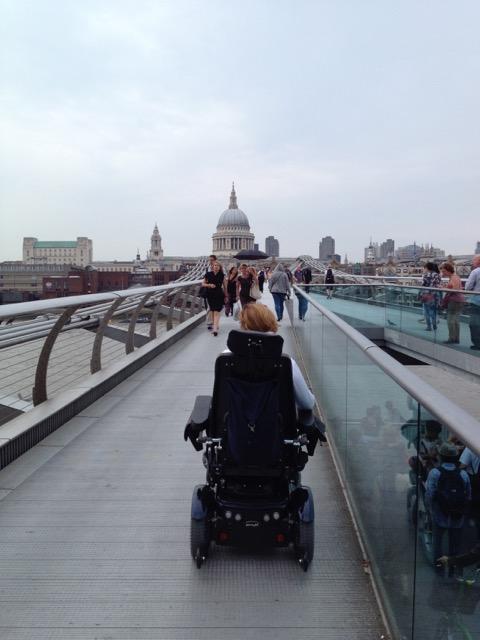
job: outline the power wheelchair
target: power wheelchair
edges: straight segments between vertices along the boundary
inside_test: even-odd
[[[213,396],[198,396],[184,432],[184,440],[189,439],[197,451],[204,450],[203,459],[206,469],[206,484],[197,485],[193,491],[191,513],[191,554],[199,569],[207,558],[212,543],[224,546],[245,546],[251,548],[293,546],[298,563],[306,572],[314,554],[314,503],[310,488],[301,485],[300,474],[319,439],[325,441],[319,421],[309,426],[301,425],[312,421],[312,412],[297,412],[295,405],[291,359],[282,353],[283,339],[279,335],[231,330],[226,343],[230,351],[219,355],[216,361]]]

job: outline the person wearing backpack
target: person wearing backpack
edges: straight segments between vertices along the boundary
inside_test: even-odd
[[[332,268],[330,267],[326,270],[325,277],[325,281],[324,279],[325,284],[329,284],[330,285],[335,283],[335,279]],[[326,288],[327,298],[330,299],[332,298],[334,288],[331,286],[327,286]]]
[[[312,281],[312,273],[311,269],[307,266],[305,267],[304,267],[302,271],[303,281],[306,285],[309,285]],[[305,292],[308,293],[310,292],[310,288],[311,287],[307,286],[305,288]]]
[[[470,515],[475,522],[477,533],[477,537],[480,543],[480,457],[467,447],[466,446],[460,457],[460,466],[465,469],[469,476],[471,487],[471,494]]]
[[[433,558],[437,559],[443,556],[442,545],[444,534],[448,531],[448,556],[457,556],[460,549],[462,530],[465,516],[471,496],[471,489],[468,474],[457,466],[458,450],[452,443],[446,442],[439,447],[440,463],[439,467],[431,469],[427,478],[426,487],[426,498],[432,514],[433,534]],[[438,574],[444,573],[442,565],[435,567]],[[449,575],[453,575],[453,567],[449,567]]]

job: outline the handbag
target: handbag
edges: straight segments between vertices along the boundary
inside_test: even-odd
[[[259,300],[262,296],[262,294],[257,283],[253,282],[250,288],[249,295],[249,296],[255,300]]]
[[[233,315],[234,320],[238,321],[240,317],[241,307],[240,303],[238,301],[234,304]]]
[[[198,296],[202,298],[207,298],[207,296],[208,288],[204,286],[201,286],[198,293]]]

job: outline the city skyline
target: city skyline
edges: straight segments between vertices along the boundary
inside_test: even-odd
[[[219,214],[224,210],[233,179],[257,242],[272,234],[279,239],[283,255],[317,254],[319,240],[327,234],[335,238],[338,253],[360,261],[369,236],[394,239],[397,245],[432,243],[453,254],[470,254],[475,245],[480,195],[480,131],[477,125],[480,87],[470,79],[477,76],[480,45],[476,31],[480,7],[474,0],[460,0],[453,8],[420,6],[412,0],[394,6],[375,0],[366,6],[341,0],[337,3],[244,1],[241,12],[220,1],[160,3],[94,2],[3,0],[0,48],[3,84],[0,90],[1,260],[18,260],[24,236],[64,240],[82,235],[93,239],[96,259],[128,259],[158,223],[165,255],[208,255]]]
[[[356,262],[367,262],[367,251],[372,250],[377,260],[389,261],[390,257],[394,260],[405,260],[406,256],[399,254],[408,252],[419,258],[429,254],[434,258],[443,258],[452,253],[440,247],[436,247],[431,243],[420,244],[414,241],[410,245],[396,247],[395,239],[388,239],[379,243],[370,238],[369,245],[363,248],[364,256],[359,260],[349,258],[349,263]],[[30,237],[26,236],[23,240],[22,256],[17,260],[21,262],[27,262],[35,257],[32,250],[29,255],[28,248],[32,248],[34,242],[46,255],[44,247],[62,246],[76,247],[79,241],[89,242],[90,257],[93,251],[93,240],[82,237],[65,240]],[[148,248],[137,246],[135,256],[140,256],[140,260],[160,260],[171,257],[183,257],[181,254],[164,254],[162,247],[162,238],[157,224],[155,224]],[[335,238],[327,236],[318,241],[319,259],[328,262],[335,258],[338,262],[343,262],[342,256],[335,253]],[[288,256],[279,252],[279,241],[271,235],[264,239],[265,252],[272,257],[286,257],[293,258],[308,254],[296,254]],[[127,256],[123,258],[101,257],[94,257],[86,262],[82,259],[83,266],[99,261],[128,261],[136,259],[132,256]],[[480,241],[477,241],[473,251],[455,255],[474,255],[479,253]],[[60,251],[58,264],[63,264],[68,262]],[[184,257],[200,257],[208,254],[193,253],[189,256],[183,253]],[[41,257],[37,256],[33,262],[42,263]],[[260,240],[252,246],[258,251]],[[324,251],[322,256],[322,247],[328,247],[330,253]],[[43,262],[52,262],[51,257]],[[66,256],[68,250],[62,249]],[[268,250],[274,247],[273,251]],[[4,261],[0,257],[0,262]]]

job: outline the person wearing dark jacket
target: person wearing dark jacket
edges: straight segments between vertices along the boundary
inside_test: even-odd
[[[298,300],[298,312],[300,320],[305,321],[305,316],[307,312],[308,308],[308,301],[302,294],[295,291],[295,294]],[[300,263],[294,271],[293,275],[296,284],[299,285],[303,284],[305,281],[305,271],[307,270],[302,270]]]
[[[209,308],[212,314],[213,330],[213,335],[217,337],[219,328],[220,314],[223,308],[225,299],[225,284],[224,286],[225,276],[222,267],[218,262],[214,262],[212,269],[214,270],[206,272],[203,284],[207,291],[207,300]]]
[[[258,276],[258,285],[261,293],[262,291],[262,294],[264,290],[265,274],[265,273],[263,269],[259,271]]]
[[[225,282],[226,286],[226,295],[225,312],[227,316],[233,315],[234,311],[234,307],[237,300],[237,286],[238,270],[236,266],[232,266],[229,271]]]
[[[333,275],[333,270],[329,267],[326,272],[325,275],[325,284],[334,284],[335,282],[334,273]],[[333,293],[333,287],[329,286],[330,287],[326,287],[327,298],[331,300]]]

